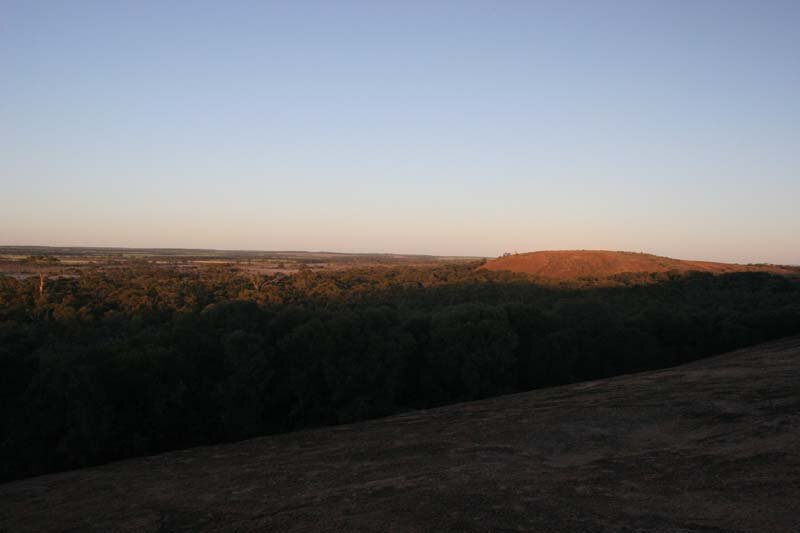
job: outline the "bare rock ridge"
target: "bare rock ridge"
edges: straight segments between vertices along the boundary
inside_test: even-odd
[[[495,271],[508,271],[531,274],[539,277],[560,280],[569,280],[589,277],[604,278],[627,273],[660,273],[674,271],[681,272],[698,271],[719,274],[735,272],[768,272],[778,274],[798,274],[798,269],[775,265],[744,265],[702,261],[681,260],[634,252],[574,250],[569,251],[542,251],[502,256],[488,262],[480,268]]]
[[[312,531],[321,530],[376,531],[454,530],[631,531],[798,531],[800,522],[800,338],[792,338],[745,349],[679,367],[489,399],[356,424],[260,438],[233,444],[191,449],[0,485],[0,531]]]

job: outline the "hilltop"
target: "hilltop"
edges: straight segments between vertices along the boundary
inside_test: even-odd
[[[624,531],[796,531],[800,526],[800,388],[800,338],[792,338],[730,353],[674,368],[564,386],[405,414],[367,422],[254,439],[234,444],[196,448],[0,485],[0,531],[113,531],[332,530],[379,531],[453,530]]]
[[[630,273],[637,274],[646,274],[672,272],[684,273],[694,271],[722,274],[737,272],[766,272],[778,274],[798,274],[796,268],[773,265],[745,265],[703,261],[682,260],[642,253],[618,251],[582,250],[566,250],[564,251],[541,251],[503,256],[489,261],[480,268],[492,271],[507,271],[530,274],[538,277],[557,280],[571,280],[585,278],[607,278],[617,275]]]

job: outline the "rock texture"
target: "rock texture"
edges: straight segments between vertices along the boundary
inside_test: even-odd
[[[344,426],[255,439],[234,444],[186,450],[0,485],[0,531],[308,531],[331,530],[366,531],[476,530],[593,531],[800,531],[800,337],[750,348],[676,368],[525,393]]]
[[[567,251],[542,251],[510,255],[491,260],[479,268],[495,271],[507,271],[530,274],[540,278],[564,281],[586,278],[596,278],[600,279],[627,273],[640,274],[662,273],[671,271],[684,273],[694,271],[721,274],[737,272],[765,272],[784,275],[800,275],[800,268],[774,265],[744,265],[702,261],[681,260],[641,253],[613,251],[569,250]]]

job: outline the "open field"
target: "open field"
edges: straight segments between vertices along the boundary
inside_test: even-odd
[[[247,274],[290,274],[302,269],[317,270],[339,270],[357,267],[366,268],[388,266],[429,266],[449,262],[473,261],[479,258],[397,254],[313,252],[301,251],[258,251],[183,249],[152,249],[80,247],[14,246],[0,246],[0,275],[9,275],[19,279],[42,275],[50,277],[71,277],[88,270],[112,269],[126,266],[147,264],[158,267],[202,272],[209,268],[225,268]]]
[[[679,367],[542,390],[411,413],[368,422],[249,440],[235,444],[197,448],[0,485],[0,528],[9,531],[137,531],[308,530],[403,531],[428,530],[434,524],[439,530],[645,531],[797,531],[800,522],[800,338],[793,338],[745,349]]]

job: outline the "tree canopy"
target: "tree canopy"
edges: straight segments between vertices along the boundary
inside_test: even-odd
[[[359,268],[327,273],[305,270],[290,276],[262,276],[256,281],[224,267],[196,273],[143,265],[92,270],[74,278],[50,279],[43,294],[36,279],[0,278],[0,479],[10,479],[196,445],[209,444],[327,424],[342,423],[505,393],[668,366],[800,331],[800,282],[764,273],[662,275],[656,280],[622,276],[612,286],[544,286],[525,276],[475,270],[473,265],[444,265],[436,267]]]

